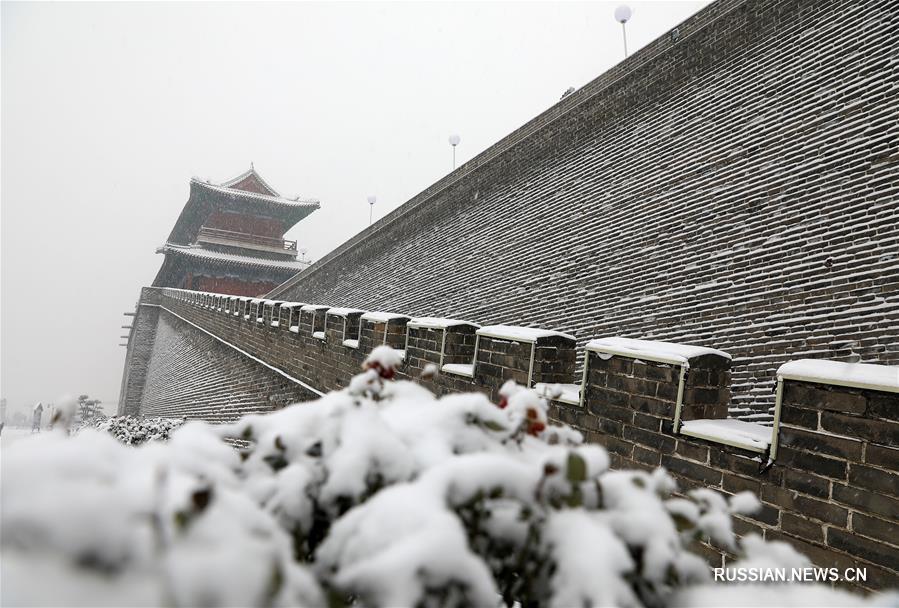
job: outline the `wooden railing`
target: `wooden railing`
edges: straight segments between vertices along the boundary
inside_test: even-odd
[[[197,241],[203,241],[217,244],[232,245],[256,249],[263,249],[295,254],[297,250],[297,242],[283,239],[214,228],[203,227],[199,230]]]

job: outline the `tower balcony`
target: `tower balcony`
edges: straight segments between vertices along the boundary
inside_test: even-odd
[[[297,242],[289,240],[208,227],[201,227],[197,236],[197,243],[203,243],[248,249],[288,255],[296,258],[297,250]]]

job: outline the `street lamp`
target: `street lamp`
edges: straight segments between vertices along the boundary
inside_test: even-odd
[[[453,170],[456,166],[456,156],[455,152],[456,150],[456,146],[461,142],[460,136],[456,134],[453,134],[449,136],[448,140],[453,150]]]
[[[370,195],[366,198],[370,206],[370,218],[369,225],[373,224],[372,223],[372,219],[373,207],[377,200],[376,196],[374,195]]]
[[[614,16],[617,21],[621,23],[623,38],[625,59],[628,55],[627,48],[625,23],[632,17],[632,11],[630,7],[626,5],[621,5],[615,9]]]

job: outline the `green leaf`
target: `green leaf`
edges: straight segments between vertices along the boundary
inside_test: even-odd
[[[694,527],[694,522],[683,516],[679,514],[672,514],[672,518],[676,526],[677,531],[680,532]]]
[[[326,599],[328,608],[345,608],[351,605],[351,603],[346,596],[335,589],[330,587],[328,587],[326,591]]]
[[[583,506],[583,497],[580,486],[576,485],[572,487],[572,493],[565,497],[566,503],[569,507],[575,508]]]
[[[574,452],[570,452],[568,456],[566,471],[566,478],[572,483],[579,483],[586,480],[587,469],[585,460],[581,456]]]
[[[265,594],[265,598],[264,605],[271,605],[283,586],[284,578],[280,565],[276,562],[273,567]]]
[[[190,515],[186,512],[180,510],[175,512],[173,517],[174,519],[175,527],[179,530],[183,530],[190,523],[191,519]]]
[[[489,430],[496,432],[503,431],[507,429],[498,422],[490,420],[483,422],[483,426]]]

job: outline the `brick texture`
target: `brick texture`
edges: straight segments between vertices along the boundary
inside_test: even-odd
[[[682,490],[708,486],[728,494],[749,490],[761,498],[763,509],[755,515],[736,518],[734,528],[738,534],[757,533],[767,539],[789,542],[820,565],[840,568],[859,567],[868,569],[867,588],[892,588],[899,585],[899,542],[896,535],[899,510],[899,453],[896,414],[899,410],[899,393],[792,381],[784,381],[783,415],[776,463],[766,468],[756,453],[672,433],[673,395],[677,380],[677,367],[619,357],[603,359],[591,351],[587,376],[585,408],[553,401],[551,412],[553,418],[579,428],[589,440],[606,446],[614,467],[647,469],[663,466],[677,479]],[[689,377],[701,380],[714,407],[713,394],[719,394],[718,407],[726,397],[716,391],[728,382],[725,365],[713,365],[713,373],[691,367]],[[723,556],[706,547],[713,562],[718,563]],[[691,407],[685,402],[683,410],[686,418]]]
[[[679,26],[677,40],[666,34],[453,172],[273,292],[269,297],[468,319],[483,324],[534,324],[575,334],[581,345],[590,337],[615,335],[717,346],[733,355],[733,406],[737,414],[765,413],[773,403],[773,370],[790,358],[811,357],[899,364],[899,181],[899,135],[894,88],[899,67],[892,59],[899,51],[895,5],[889,1],[721,0]]]
[[[154,345],[158,319],[158,291],[151,288],[143,288],[129,334],[128,344],[117,413],[121,415],[137,415],[140,410],[141,401],[145,385],[147,368]]]
[[[316,396],[308,390],[244,356],[163,309],[159,316],[158,325],[146,376],[146,388],[142,398],[141,414],[152,416],[197,418],[212,422],[229,422],[249,413],[272,411],[294,402],[307,400]]]

